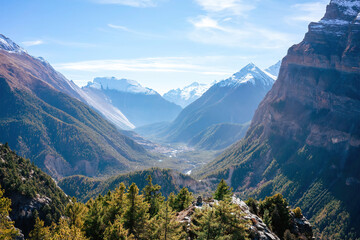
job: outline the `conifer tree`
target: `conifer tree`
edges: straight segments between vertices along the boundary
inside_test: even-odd
[[[69,219],[61,218],[59,224],[53,227],[51,232],[49,240],[65,240],[63,239],[70,240],[87,240],[80,228],[74,225],[70,226],[69,222],[70,220]]]
[[[215,239],[246,239],[247,237],[245,222],[241,217],[240,210],[238,206],[234,204],[228,202],[220,201],[219,204],[212,207],[207,207],[203,209],[196,210],[196,212],[193,218],[191,226],[192,232],[195,236],[196,239],[208,239],[206,240]]]
[[[189,207],[192,202],[193,198],[193,197],[192,193],[188,191],[188,189],[184,187],[180,191],[177,195],[175,199],[175,202],[171,205],[173,205],[174,210],[178,211],[178,212],[183,210]]]
[[[134,239],[132,235],[128,237],[128,230],[125,229],[120,218],[117,218],[114,222],[114,223],[109,225],[106,229],[104,235],[104,240],[127,240]]]
[[[84,217],[87,211],[87,210],[86,206],[82,203],[76,201],[76,198],[72,198],[71,202],[66,206],[65,211],[65,215],[69,218],[70,226],[76,226],[76,227],[81,229],[83,226],[84,221]]]
[[[125,191],[126,187],[125,187],[124,183],[121,183],[112,193],[110,196],[110,200],[108,200],[108,208],[105,214],[104,219],[104,223],[109,223],[113,224],[116,219],[117,218],[122,217],[125,211]]]
[[[283,197],[281,194],[275,194],[274,196],[270,197],[266,197],[265,200],[260,203],[260,207],[259,209],[260,215],[263,215],[263,219],[268,218],[268,216],[265,216],[266,211],[268,211],[269,217],[270,219],[266,221],[269,222],[269,225],[272,230],[275,233],[279,236],[283,236],[285,231],[285,230],[289,228],[290,220],[290,215],[287,202]]]
[[[177,210],[176,201],[176,195],[172,192],[171,192],[168,197],[167,202],[169,205],[173,210]]]
[[[197,210],[194,214],[193,219],[191,224],[192,234],[194,234],[195,235],[197,239],[208,239],[206,240],[214,239],[221,234],[221,229],[218,221],[215,221],[215,210],[211,208],[204,208],[206,209]]]
[[[143,200],[143,196],[138,194],[139,190],[134,182],[129,188],[126,195],[126,209],[123,220],[124,222],[124,227],[128,230],[130,235],[132,234],[136,239],[146,239],[148,232],[148,227],[149,213],[148,215],[149,204]]]
[[[30,240],[46,240],[50,239],[50,231],[49,227],[44,227],[44,222],[37,217],[36,216],[35,224],[33,229],[29,234]]]
[[[159,212],[156,216],[152,218],[150,222],[151,234],[151,239],[171,240],[180,239],[184,239],[186,238],[186,234],[183,230],[182,224],[180,222],[176,221],[176,212],[173,211],[170,206],[168,202],[166,202],[162,204],[162,205]]]
[[[84,223],[83,228],[86,234],[86,236],[93,240],[102,240],[103,238],[103,234],[105,230],[106,227],[103,221],[104,216],[103,197],[99,196],[98,198],[94,200],[90,199],[87,203],[86,205],[88,209],[84,219]]]
[[[158,185],[157,184],[155,185],[152,184],[152,179],[151,175],[148,175],[147,179],[148,183],[143,190],[144,198],[146,202],[150,204],[149,211],[150,217],[152,217],[156,215],[159,211],[161,205],[164,201],[164,197],[162,195],[160,191],[161,187]]]
[[[214,194],[214,199],[221,201],[224,200],[230,200],[231,198],[232,192],[232,188],[230,188],[227,184],[223,178],[218,185],[216,190]]]
[[[1,188],[1,185],[0,188],[0,239],[9,240],[14,238],[19,235],[19,234],[18,230],[14,227],[14,223],[13,222],[9,220],[9,211],[11,211],[11,200],[7,198],[3,197],[4,192]]]

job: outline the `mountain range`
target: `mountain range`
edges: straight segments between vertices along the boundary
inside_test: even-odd
[[[181,89],[180,88],[174,89],[169,91],[163,95],[163,98],[180,106],[183,108],[187,107],[190,104],[202,96],[213,84],[201,84],[197,82],[195,82]]]
[[[251,63],[227,79],[219,82],[215,84],[204,93],[201,97],[181,111],[177,118],[165,128],[160,129],[157,136],[169,142],[177,142],[190,143],[194,146],[201,146],[207,149],[217,149],[226,147],[235,142],[244,136],[249,123],[259,103],[271,88],[276,78],[261,70],[255,65]],[[148,134],[147,129],[142,128],[137,130],[143,134]],[[233,135],[230,140],[227,136],[231,133],[238,133]],[[153,131],[154,126],[150,126],[148,131]]]
[[[120,133],[117,129],[94,110],[86,104],[85,93],[73,83],[52,68],[50,64],[40,58],[34,58],[7,37],[0,35],[0,114],[0,142],[8,142],[10,146],[23,156],[31,159],[37,165],[56,178],[76,174],[81,174],[93,176],[130,170],[138,166],[144,166],[147,161],[152,159],[152,155],[148,154],[145,149],[129,138]]]
[[[291,47],[282,62],[279,76],[273,87],[262,101],[257,109],[245,138],[227,150],[220,156],[200,171],[199,176],[210,179],[228,179],[232,187],[245,195],[260,198],[275,192],[281,193],[294,205],[300,206],[304,213],[315,225],[317,239],[358,239],[360,235],[359,229],[360,223],[359,207],[360,195],[360,160],[360,70],[360,2],[349,0],[332,0],[328,6],[325,16],[318,22],[311,23],[303,41]]]
[[[152,89],[142,87],[139,83],[133,80],[123,79],[117,79],[114,77],[110,78],[95,78],[93,82],[89,82],[87,86],[81,89],[94,99],[97,104],[98,100],[95,99],[101,99],[101,101],[106,102],[123,113],[130,122],[136,127],[138,127],[164,121],[172,121],[182,109],[181,107],[164,99],[162,96]]]

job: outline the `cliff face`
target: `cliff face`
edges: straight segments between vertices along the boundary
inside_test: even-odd
[[[245,139],[232,147],[202,170],[203,176],[222,177],[229,180],[233,187],[246,194],[261,197],[277,192],[283,193],[291,202],[301,207],[315,226],[317,237],[349,239],[359,234],[359,230],[351,227],[360,225],[359,207],[353,203],[360,200],[358,190],[360,186],[360,51],[360,2],[349,0],[331,0],[324,17],[319,23],[310,23],[308,32],[302,42],[290,48],[287,55],[283,60],[279,76],[273,87],[258,107]]]
[[[360,48],[360,18],[357,17],[360,10],[360,1],[337,1],[331,2],[323,19],[319,23],[310,23],[309,30],[302,42],[289,49],[288,55],[284,58],[279,77],[273,88],[261,103],[252,121],[252,128],[259,125],[264,125],[264,138],[275,132],[283,137],[290,138],[296,141],[305,141],[309,146],[323,147],[329,150],[341,149],[360,146],[360,126],[357,122],[360,114]]]

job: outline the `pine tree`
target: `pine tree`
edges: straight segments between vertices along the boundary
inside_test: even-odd
[[[65,209],[65,215],[69,218],[70,226],[76,226],[76,227],[81,229],[83,227],[84,221],[84,217],[88,210],[84,204],[76,201],[76,198],[72,198],[72,199],[71,203],[68,204]]]
[[[34,228],[29,234],[30,240],[46,240],[50,239],[50,232],[49,227],[44,227],[44,222],[37,217],[36,218]]]
[[[52,237],[48,239],[55,240],[65,240],[63,239],[70,240],[87,240],[80,228],[79,228],[74,225],[70,226],[69,222],[70,220],[69,219],[61,218],[59,224],[52,227],[51,236]]]
[[[180,191],[177,195],[175,199],[175,202],[171,205],[173,205],[174,210],[178,211],[178,212],[183,210],[189,207],[192,202],[193,198],[193,197],[192,193],[188,191],[188,189],[184,187]]]
[[[286,229],[288,229],[290,224],[290,215],[287,202],[283,197],[281,194],[275,194],[274,196],[270,197],[266,197],[265,200],[260,203],[260,207],[259,209],[260,215],[263,215],[264,220],[265,218],[265,211],[267,210],[269,214],[270,218],[270,222],[268,219],[267,221],[271,223],[270,224],[271,229],[279,236],[283,236]]]
[[[214,194],[214,199],[221,201],[224,200],[230,200],[231,198],[232,192],[232,188],[230,188],[227,184],[223,178],[218,185],[216,190]]]
[[[17,236],[19,235],[19,231],[14,227],[14,222],[10,221],[8,217],[9,217],[9,211],[11,211],[10,207],[11,205],[11,200],[7,198],[3,197],[4,191],[3,191],[0,186],[0,239],[3,240],[13,239]]]
[[[104,222],[107,223],[114,223],[114,222],[117,218],[122,217],[125,211],[125,191],[126,187],[122,182],[114,191],[110,196],[110,200],[108,200],[108,207],[104,217]]]
[[[160,209],[159,213],[156,216],[152,218],[150,222],[151,234],[151,239],[171,240],[180,239],[184,239],[186,238],[186,234],[183,230],[182,224],[176,221],[176,214],[170,207],[168,202],[164,202]]]
[[[176,195],[172,192],[171,192],[168,197],[168,198],[167,202],[172,209],[177,210],[176,201]]]
[[[211,208],[207,208],[203,209],[200,209],[195,211],[191,225],[192,233],[190,233],[195,235],[197,239],[205,239],[209,240],[212,239],[216,239],[220,234],[221,236],[221,228],[218,221],[215,220],[215,209]]]
[[[126,209],[123,220],[124,220],[124,226],[129,232],[131,234],[137,239],[145,239],[148,233],[148,227],[149,213],[148,215],[149,204],[144,201],[143,196],[138,194],[139,190],[134,182],[129,188],[126,195]]]
[[[85,232],[87,237],[93,240],[102,240],[103,238],[103,234],[105,230],[106,227],[103,221],[104,215],[103,198],[100,196],[95,200],[90,199],[86,204],[88,210],[84,218],[84,221],[83,228]]]
[[[129,238],[128,235],[129,235],[128,230],[125,229],[121,221],[123,221],[119,218],[115,220],[114,223],[109,225],[106,229],[104,235],[104,240],[128,240],[133,239],[133,238],[132,234]]]
[[[240,239],[246,239],[247,235],[245,225],[245,221],[241,217],[240,210],[238,206],[227,202],[222,201],[218,204],[213,207],[208,207],[203,209],[197,210],[193,218],[191,226],[192,232],[197,239]]]
[[[152,217],[156,215],[159,211],[161,205],[164,201],[164,197],[162,195],[160,191],[161,187],[158,185],[157,184],[155,185],[152,184],[152,179],[151,175],[148,175],[147,179],[148,183],[143,190],[144,198],[146,202],[150,204],[149,211],[150,217]]]

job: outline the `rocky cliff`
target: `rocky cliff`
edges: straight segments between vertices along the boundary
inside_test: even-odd
[[[277,192],[283,193],[290,203],[299,206],[314,224],[317,237],[335,239],[351,239],[359,237],[359,230],[355,227],[360,225],[359,206],[354,203],[360,200],[359,188],[360,184],[360,71],[359,67],[360,61],[360,2],[349,0],[332,0],[328,6],[324,18],[319,22],[310,24],[308,32],[302,42],[290,48],[287,55],[283,60],[279,76],[273,87],[258,107],[245,139],[228,150],[221,156],[202,170],[202,175],[228,179],[232,186],[246,195],[261,197]],[[213,170],[212,174],[206,173]]]

